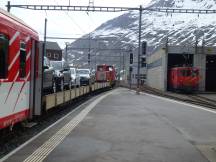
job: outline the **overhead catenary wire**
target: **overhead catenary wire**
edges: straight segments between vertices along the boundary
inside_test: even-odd
[[[75,40],[79,39],[80,40],[88,40],[90,39],[88,38],[84,38],[70,37],[65,37],[51,36],[47,36],[47,39],[61,39],[65,40],[63,39],[68,40]],[[103,40],[109,40],[113,39],[114,40],[113,38],[91,38],[90,40],[96,40],[94,41]]]
[[[82,29],[82,28],[72,17],[72,15],[71,17],[67,11],[64,11],[65,14],[75,25],[82,33],[86,34],[86,31]],[[56,0],[54,0],[58,7],[59,6],[60,6]]]

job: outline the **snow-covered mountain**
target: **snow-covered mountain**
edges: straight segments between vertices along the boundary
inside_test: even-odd
[[[150,45],[149,52],[150,52],[166,42],[168,38],[170,44],[175,45],[195,45],[195,36],[197,36],[200,45],[204,39],[206,45],[211,46],[216,46],[216,14],[201,15],[195,14],[168,14],[159,12],[145,11],[144,10],[142,18],[142,41],[147,41],[149,47]],[[138,11],[129,11],[118,17],[108,21],[100,26],[94,31],[90,35],[95,39],[100,39],[102,38],[107,40],[94,41],[90,43],[91,48],[95,48],[90,52],[94,55],[97,55],[103,53],[103,55],[114,55],[120,53],[120,51],[103,51],[97,49],[105,49],[109,48],[112,49],[121,48],[128,49],[132,47],[136,48],[138,44],[138,29],[139,15]],[[216,0],[152,0],[148,7],[180,8],[185,9],[216,9]],[[88,51],[70,50],[71,57],[70,57],[73,62],[81,63],[86,61],[88,57],[87,55]],[[84,47],[88,48],[89,44],[87,40],[78,40],[72,44],[71,43],[71,47]],[[116,61],[116,58],[104,57],[103,60],[111,60]],[[97,63],[104,63],[106,62],[101,62],[97,60]],[[82,38],[88,38],[88,35],[87,35]]]

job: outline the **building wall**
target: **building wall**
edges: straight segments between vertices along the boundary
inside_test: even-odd
[[[197,49],[197,53],[195,54],[194,55],[194,67],[195,67],[199,68],[200,72],[200,80],[199,87],[199,91],[205,91],[205,87],[206,73],[206,56],[204,48],[201,48],[201,47]]]
[[[185,53],[188,54],[194,54],[195,52],[195,48],[191,46],[169,46],[168,49],[168,53],[172,53],[181,54]]]
[[[133,84],[137,84],[137,65],[135,66],[133,66],[133,70],[131,74],[132,75],[131,77],[132,81],[131,79],[132,83]],[[142,81],[140,82],[144,82],[147,80],[145,79],[146,73],[146,68],[144,67],[140,67],[140,75],[145,77],[144,78],[143,80],[143,78],[139,79]]]
[[[200,78],[199,91],[205,91],[206,75],[206,56],[211,55],[216,55],[216,47],[198,47],[196,50],[195,47],[189,46],[169,46],[166,54],[166,50],[163,48],[150,55],[147,56],[147,85],[153,88],[160,89],[158,90],[166,91],[167,89],[167,67],[168,53],[173,54],[171,53],[180,54],[185,54],[183,53],[189,54],[193,54],[193,65],[194,67],[198,67],[200,70]]]
[[[167,69],[166,62],[167,62],[166,51],[164,49],[160,49],[153,54],[148,56],[147,59],[147,85],[153,88],[155,88],[164,91],[166,90],[166,82],[167,78],[166,69]]]

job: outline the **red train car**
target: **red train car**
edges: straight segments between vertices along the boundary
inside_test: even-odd
[[[34,82],[36,82],[39,74],[38,69],[38,42],[39,40],[38,35],[33,29],[28,26],[21,20],[1,9],[0,10],[0,129],[4,128],[11,125],[29,118],[32,113],[35,103],[34,94],[32,90],[36,88]]]
[[[198,90],[199,82],[200,78],[199,73],[199,69],[194,67],[174,67],[176,68],[171,68],[169,71],[169,88],[172,90],[179,90],[187,92],[192,92]]]
[[[114,87],[116,79],[116,72],[114,67],[110,65],[102,64],[104,65],[99,65],[97,66],[96,75],[96,82],[107,82],[107,81],[111,82],[111,83]]]

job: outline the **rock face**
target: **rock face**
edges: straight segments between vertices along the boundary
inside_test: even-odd
[[[145,11],[144,10],[142,20],[142,41],[147,41],[149,47],[147,52],[151,52],[160,46],[166,43],[168,37],[169,44],[174,45],[185,45],[194,46],[195,44],[196,36],[198,39],[198,43],[201,45],[204,39],[205,45],[210,46],[216,46],[216,14],[201,15],[193,14],[169,14],[157,12]],[[123,53],[128,53],[128,51],[118,50],[117,49],[125,49],[127,50],[132,47],[136,50],[138,43],[138,25],[139,15],[138,11],[131,11],[127,12],[120,16],[108,21],[100,26],[94,31],[90,34],[91,38],[96,39],[90,43],[91,51],[91,58],[92,66],[96,62],[97,64],[102,63],[119,64],[120,57],[110,57],[113,56],[118,56]],[[148,7],[180,8],[197,9],[216,9],[216,0],[152,0]],[[87,65],[88,55],[88,49],[84,50],[75,49],[76,48],[89,48],[89,40],[79,40],[75,42],[70,46],[74,49],[69,50],[69,59],[75,64],[83,65]],[[89,36],[88,34],[82,38],[88,38]],[[95,60],[95,55],[102,55],[104,56],[98,56]],[[114,49],[116,50],[106,50],[108,49]]]

